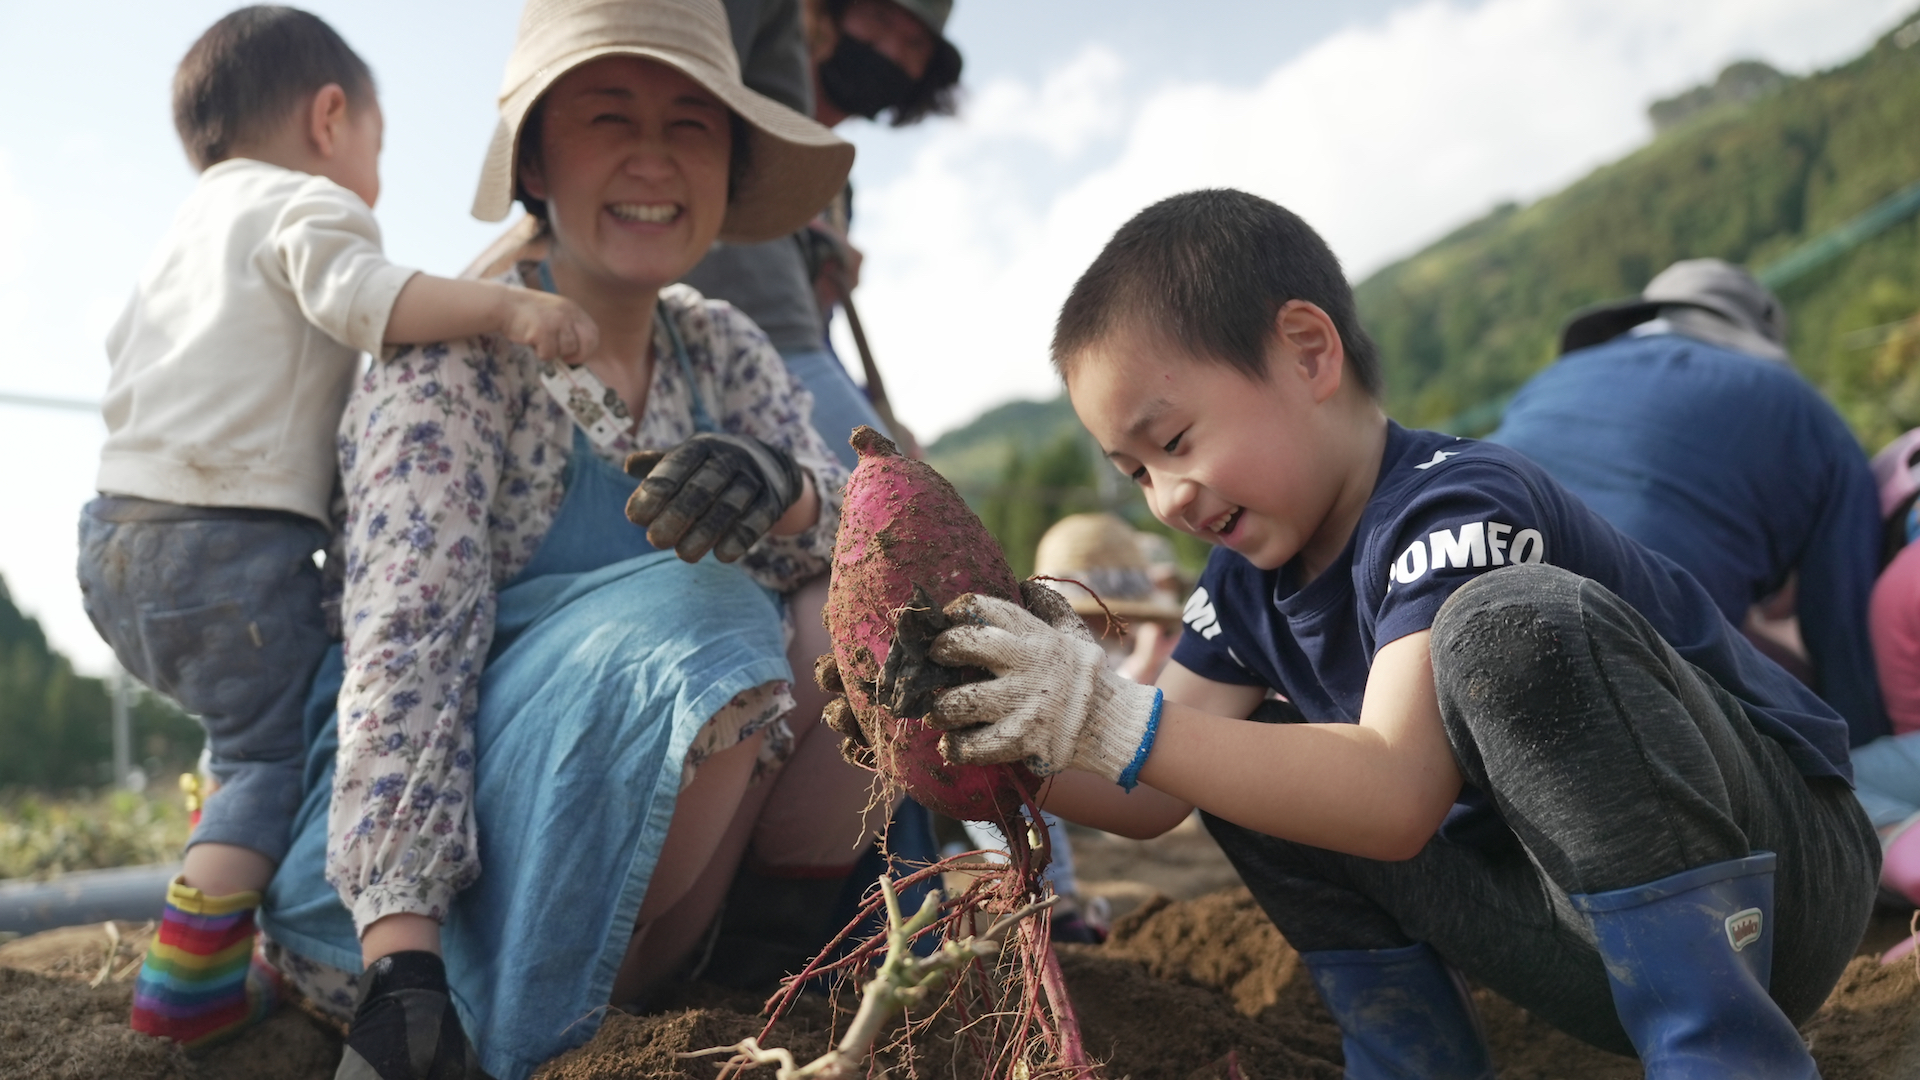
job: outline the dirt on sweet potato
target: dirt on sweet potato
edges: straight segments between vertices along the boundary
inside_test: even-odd
[[[901,612],[912,608],[936,617],[940,607],[969,591],[1018,602],[1019,585],[996,542],[953,487],[928,465],[899,455],[893,444],[870,428],[861,427],[851,437],[861,461],[847,484],[832,566],[832,581],[823,618],[834,645],[835,687],[843,691],[868,745],[874,768],[930,808],[951,817],[992,822],[1003,827],[1015,822],[1035,779],[1019,766],[956,766],[939,753],[940,733],[919,720],[896,715],[879,690]]]

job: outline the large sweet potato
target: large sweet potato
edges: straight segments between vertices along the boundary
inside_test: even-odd
[[[1020,587],[997,544],[950,484],[928,465],[900,456],[892,443],[871,428],[860,427],[850,439],[861,459],[848,485],[833,559],[832,578],[824,619],[834,645],[833,663],[823,658],[819,673],[823,687],[846,696],[834,709],[850,711],[871,753],[871,764],[928,807],[951,817],[991,822],[1006,828],[1020,821],[1019,810],[1037,780],[1020,766],[965,766],[949,763],[939,752],[940,733],[918,719],[897,715],[880,686],[902,611],[937,620],[940,608],[964,593],[974,592],[1020,602]],[[846,730],[844,712],[833,726]]]

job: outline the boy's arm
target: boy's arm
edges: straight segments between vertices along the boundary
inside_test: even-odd
[[[1186,818],[1194,804],[1161,792],[1145,781],[1130,793],[1106,778],[1087,772],[1072,769],[1052,777],[1040,794],[1043,808],[1074,822],[1135,839],[1148,839],[1165,833]],[[1249,716],[1266,694],[1261,687],[1224,683],[1202,677],[1176,662],[1169,661],[1156,685],[1163,691],[1167,702],[1174,702],[1221,717]]]
[[[935,640],[933,658],[944,664],[976,664],[992,670],[997,678],[946,690],[929,721],[951,731],[942,747],[964,764],[1023,760],[1043,773],[1079,768],[1119,783],[1138,760],[1138,779],[1177,803],[1186,802],[1268,835],[1376,859],[1403,859],[1416,854],[1437,829],[1462,786],[1440,719],[1425,631],[1394,640],[1375,655],[1359,724],[1255,724],[1172,700],[1162,700],[1106,671],[1099,646],[1056,630],[1016,605],[971,595],[950,604],[947,613],[958,625]]]
[[[1441,722],[1428,649],[1429,631],[1400,638],[1378,651],[1368,679],[1360,724],[1255,724],[1239,722],[1173,702],[1163,706],[1158,735],[1140,773],[1142,781],[1244,827],[1305,844],[1381,860],[1411,858],[1430,840],[1458,795],[1462,782]]]
[[[388,344],[423,344],[464,339],[495,332],[518,344],[530,346],[542,360],[566,359],[591,353],[598,345],[597,326],[578,305],[559,295],[492,282],[447,279],[421,273],[412,276],[398,294],[387,322],[383,340]]]

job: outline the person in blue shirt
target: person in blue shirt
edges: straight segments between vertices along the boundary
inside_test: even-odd
[[[1138,838],[1165,832],[1197,808],[1264,909],[1296,949],[1341,1029],[1348,1077],[1492,1077],[1461,972],[1590,1044],[1641,1057],[1649,1077],[1814,1077],[1818,1072],[1795,1027],[1823,1002],[1861,938],[1873,903],[1879,846],[1850,788],[1846,725],[1826,703],[1754,650],[1690,573],[1615,529],[1523,455],[1504,447],[1399,427],[1381,411],[1379,363],[1334,255],[1306,223],[1280,206],[1239,191],[1196,191],[1149,206],[1119,231],[1075,285],[1059,317],[1052,350],[1078,416],[1163,522],[1218,545],[1185,612],[1185,635],[1155,687],[1121,680],[1064,599],[1030,582],[1025,606],[969,594],[952,603],[931,655],[939,664],[982,666],[995,677],[943,691],[929,716],[951,761],[1021,762],[1049,779],[1043,805],[1069,819]]]
[[[1526,454],[1612,525],[1691,572],[1734,626],[1747,624],[1749,609],[1789,586],[1814,689],[1849,723],[1849,743],[1857,747],[1889,733],[1866,626],[1869,598],[1878,569],[1881,527],[1875,485],[1865,454],[1839,415],[1792,367],[1784,347],[1785,313],[1778,299],[1744,270],[1714,258],[1677,262],[1651,280],[1640,297],[1578,312],[1562,331],[1562,357],[1520,389],[1490,440]]]

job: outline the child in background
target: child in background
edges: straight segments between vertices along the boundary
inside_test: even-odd
[[[1158,678],[1179,636],[1182,612],[1179,598],[1154,580],[1154,568],[1149,562],[1146,540],[1164,540],[1139,531],[1112,513],[1085,513],[1066,516],[1047,530],[1036,548],[1035,576],[1054,579],[1048,584],[1063,595],[1108,653],[1109,667],[1133,682],[1151,684]]]
[[[1913,542],[1920,537],[1920,428],[1901,436],[1875,456],[1871,463],[1880,492],[1888,562],[1874,585],[1869,608],[1869,628],[1876,666],[1893,733],[1853,751],[1858,797],[1883,840],[1882,887],[1906,903],[1920,905],[1920,545]],[[1885,957],[1889,962],[1913,951],[1916,939],[1910,938]]]
[[[273,973],[254,963],[254,908],[286,849],[302,790],[302,701],[328,640],[315,555],[328,542],[329,501],[336,483],[335,435],[360,352],[494,333],[533,347],[544,360],[592,351],[598,330],[576,304],[548,293],[430,277],[385,261],[374,218],[383,123],[368,67],[323,20],[287,7],[249,7],[223,17],[191,47],[175,74],[175,125],[200,178],[107,340],[112,371],[103,412],[108,430],[94,499],[81,517],[79,574],[86,611],[125,669],[203,720],[214,781],[136,985],[131,1026],[196,1048],[235,1033],[273,1005]],[[431,543],[432,522],[394,522],[415,543]]]
[[[1754,650],[1689,574],[1618,533],[1523,457],[1503,447],[1398,427],[1380,410],[1380,366],[1334,256],[1314,230],[1280,206],[1237,191],[1200,191],[1161,201],[1124,225],[1074,287],[1057,323],[1053,353],[1079,417],[1164,522],[1218,545],[1186,610],[1186,630],[1156,688],[1119,679],[1079,618],[968,594],[947,607],[956,625],[934,641],[937,662],[986,667],[997,677],[944,691],[931,717],[956,762],[1022,761],[1052,779],[1045,805],[1067,819],[1141,838],[1171,829],[1195,806],[1271,918],[1296,949],[1341,1029],[1348,1077],[1484,1078],[1494,1074],[1458,970],[1588,1043],[1641,1057],[1649,1077],[1815,1077],[1815,1066],[1795,1027],[1824,1001],[1866,929],[1878,871],[1875,835],[1850,790],[1846,725],[1830,707]],[[1291,701],[1294,722],[1249,722],[1271,690]]]

